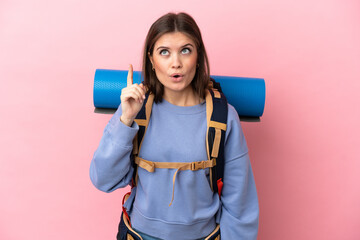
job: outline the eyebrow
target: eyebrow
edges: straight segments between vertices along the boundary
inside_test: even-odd
[[[190,43],[188,43],[184,45],[179,48],[183,48],[189,46],[190,46],[194,48],[194,46]],[[160,46],[155,50],[164,49],[169,49],[169,47],[164,46]]]

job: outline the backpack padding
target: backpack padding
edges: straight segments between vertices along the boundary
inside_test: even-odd
[[[211,182],[211,186],[214,192],[218,192],[221,196],[221,189],[218,189],[217,181],[221,181],[224,177],[224,146],[226,131],[227,118],[228,108],[227,101],[223,93],[220,93],[214,89],[208,91],[211,97],[206,98],[208,103],[212,98],[212,109],[211,116],[209,122],[209,116],[207,116],[208,126],[207,136],[208,154],[209,159],[212,158],[216,158],[216,166],[211,169],[210,174]],[[207,112],[209,107],[207,105]]]

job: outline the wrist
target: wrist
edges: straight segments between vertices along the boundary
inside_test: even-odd
[[[122,115],[121,117],[120,115],[120,121],[126,125],[130,127],[132,124],[134,120],[135,119],[127,118]]]

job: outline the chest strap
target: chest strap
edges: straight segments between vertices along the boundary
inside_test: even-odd
[[[216,159],[214,158],[210,160],[201,161],[195,162],[154,162],[143,159],[137,156],[135,158],[135,163],[140,167],[148,171],[149,172],[154,172],[155,168],[170,169],[177,169],[177,170],[174,174],[173,179],[173,183],[172,198],[170,203],[169,206],[171,206],[174,199],[174,192],[176,177],[178,172],[183,170],[187,170],[196,171],[202,169],[210,168],[215,166],[216,164]]]

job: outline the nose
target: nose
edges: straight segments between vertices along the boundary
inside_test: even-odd
[[[182,67],[182,63],[181,58],[178,54],[174,54],[173,56],[172,63],[172,68],[173,68],[177,69]]]

